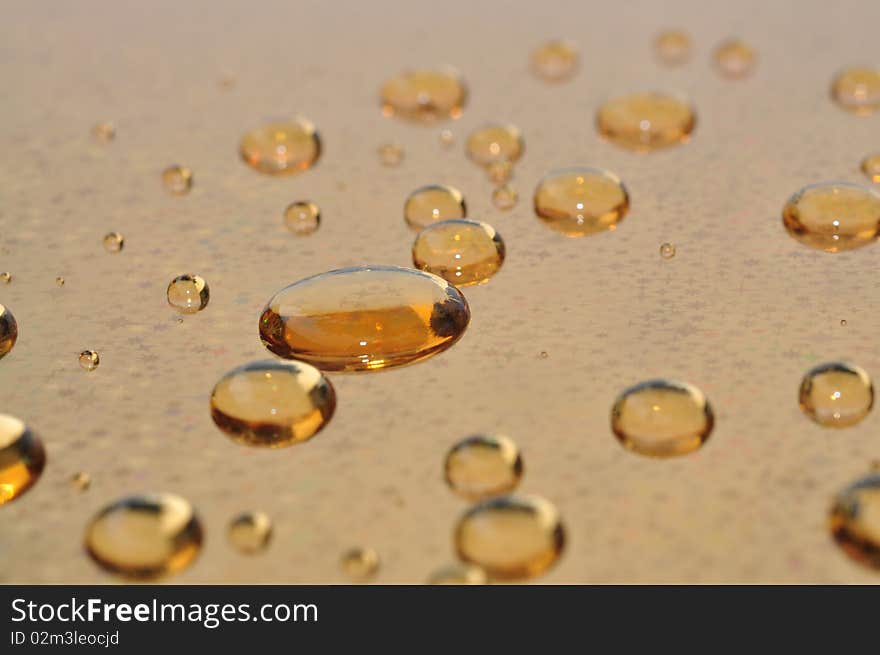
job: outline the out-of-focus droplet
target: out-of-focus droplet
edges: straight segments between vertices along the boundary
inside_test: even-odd
[[[833,80],[831,90],[832,99],[842,108],[859,115],[870,115],[880,107],[880,69],[858,68],[853,68],[840,72]]]
[[[391,167],[396,167],[404,160],[404,151],[403,147],[395,143],[387,143],[382,145],[378,149],[378,154],[381,162],[384,166]]]
[[[577,47],[571,42],[563,40],[553,40],[543,44],[534,50],[531,55],[531,69],[539,77],[548,82],[561,82],[569,79],[576,73],[579,63],[579,56]]]
[[[505,184],[494,189],[492,193],[492,201],[494,206],[498,209],[505,211],[512,209],[518,203],[518,192],[512,187]]]
[[[669,66],[678,66],[684,64],[689,60],[691,51],[691,40],[688,34],[682,30],[672,29],[662,31],[656,36],[654,44],[656,53],[660,62]]]
[[[508,159],[502,159],[491,163],[486,166],[486,170],[490,181],[496,185],[501,185],[507,183],[511,178],[513,174],[513,165]]]
[[[174,195],[186,195],[191,190],[193,183],[193,176],[192,172],[189,168],[178,165],[173,165],[166,168],[162,173],[162,181],[164,186],[168,192]]]
[[[343,573],[356,582],[366,582],[376,576],[380,566],[380,560],[378,554],[374,549],[367,547],[354,547],[344,553],[340,560],[340,565]]]
[[[166,295],[169,304],[179,312],[185,314],[194,314],[206,307],[210,298],[210,291],[207,283],[201,276],[192,274],[183,274],[173,279],[169,284]]]
[[[85,472],[78,472],[71,476],[70,482],[74,488],[80,491],[85,491],[91,486],[91,476]]]
[[[659,93],[639,93],[612,99],[603,104],[597,113],[596,124],[600,135],[617,145],[638,152],[647,152],[679,144],[688,141],[696,125],[696,115],[692,107],[686,102],[675,97]]]
[[[490,124],[474,130],[468,138],[466,145],[466,153],[470,159],[481,166],[485,167],[493,163],[506,160],[511,163],[515,162],[522,156],[524,149],[524,142],[520,129],[510,124]]]
[[[65,282],[65,278],[61,276],[57,276],[55,280],[57,286],[60,286],[58,287],[64,286]]]
[[[240,144],[240,155],[245,162],[259,172],[272,175],[295,174],[311,168],[319,159],[322,149],[321,140],[314,124],[304,117],[297,117],[290,122],[269,124],[246,133],[242,138]]]
[[[267,514],[257,511],[249,511],[241,514],[232,519],[227,530],[227,535],[230,542],[239,552],[250,555],[260,553],[268,547],[273,531],[272,521]]]
[[[0,506],[19,497],[34,485],[41,476],[46,460],[45,450],[40,439],[20,420],[12,416],[0,413]]]
[[[290,232],[298,236],[306,236],[312,234],[319,228],[321,215],[319,207],[315,203],[308,201],[298,201],[289,205],[286,209],[284,215],[284,221],[286,226]]]
[[[12,273],[8,272],[4,272],[0,273],[0,282],[4,283],[5,284],[9,284],[13,281],[13,277]]]
[[[443,567],[433,572],[428,579],[426,584],[431,585],[482,585],[487,584],[488,580],[485,572],[480,567],[464,564],[455,564]]]
[[[454,134],[451,129],[442,129],[439,134],[439,138],[440,142],[444,147],[448,148],[454,145],[455,141]]]
[[[833,538],[850,558],[880,572],[880,473],[873,472],[858,480],[839,493],[832,504],[829,520],[829,525]]]
[[[451,68],[432,70],[418,70],[405,72],[386,81],[380,89],[380,101],[384,115],[397,117],[406,120],[425,123],[459,117],[467,100],[467,87],[458,73]]]
[[[745,77],[753,72],[756,62],[756,56],[754,50],[747,44],[738,40],[728,40],[719,45],[714,52],[714,61],[717,68],[722,75],[732,79]]]
[[[0,360],[11,351],[15,344],[19,333],[17,323],[11,311],[0,303]]]
[[[408,196],[404,206],[404,217],[408,225],[415,230],[420,230],[430,224],[439,221],[466,217],[467,213],[466,203],[462,194],[458,189],[450,186],[432,184],[424,186],[415,190]]]
[[[874,183],[880,183],[880,153],[876,153],[865,157],[862,161],[860,167],[863,173]]]
[[[108,143],[114,140],[116,135],[116,131],[114,125],[109,122],[102,122],[95,125],[92,130],[92,135],[96,141],[103,143]]]

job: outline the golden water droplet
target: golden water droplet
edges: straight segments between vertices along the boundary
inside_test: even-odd
[[[293,174],[304,171],[312,167],[320,157],[322,148],[320,137],[313,123],[306,118],[297,117],[290,122],[269,124],[246,133],[240,143],[240,155],[244,161],[259,172],[272,175]]]
[[[470,319],[469,307],[464,297],[456,288],[437,276],[416,270],[387,266],[363,266],[332,271],[307,278],[285,288],[272,297],[262,313],[259,323],[260,336],[265,347],[280,357],[305,361],[323,370],[340,371],[371,370],[413,363],[430,357],[450,347],[464,334]]]
[[[454,493],[462,497],[474,501],[509,493],[517,487],[523,475],[523,462],[518,448],[512,440],[502,435],[475,435],[462,440],[453,446],[446,456],[444,467],[445,480]]]
[[[830,512],[829,525],[833,538],[849,557],[871,568],[880,570],[880,474],[872,473],[858,480],[838,494],[834,501]]]
[[[847,323],[846,319],[842,319],[841,318],[840,325],[844,327],[848,324]]]
[[[747,44],[738,40],[729,40],[720,44],[714,52],[714,59],[716,66],[721,74],[729,78],[741,78],[750,74],[755,67],[756,59],[754,50]]]
[[[580,237],[609,230],[614,230],[629,210],[630,201],[627,189],[617,176],[609,172],[598,169],[580,167],[551,172],[541,180],[534,193],[534,209],[537,216],[551,228],[569,237]]]
[[[315,203],[308,201],[299,201],[291,204],[286,208],[284,215],[285,224],[289,231],[298,236],[305,236],[314,233],[318,228],[320,224],[320,209]]]
[[[71,483],[74,488],[80,491],[85,491],[91,486],[91,476],[85,472],[76,472],[71,478]]]
[[[118,253],[124,248],[124,236],[118,232],[109,232],[103,238],[102,242],[106,251],[112,253]]]
[[[96,369],[101,361],[99,355],[96,351],[90,350],[84,350],[79,355],[78,360],[81,367],[82,368],[87,371],[92,371]]]
[[[497,185],[502,185],[509,181],[513,173],[513,165],[508,159],[501,159],[491,163],[486,166],[486,170],[490,181]]]
[[[516,580],[534,577],[542,573],[555,563],[564,548],[565,532],[557,510],[551,503],[537,496],[510,495],[486,500],[467,511],[459,520],[455,530],[454,539],[458,557],[464,561],[481,567],[491,578],[503,580]]]
[[[162,173],[162,181],[167,191],[174,195],[185,195],[190,191],[193,184],[193,177],[192,172],[189,168],[177,165],[173,165],[166,168]]]
[[[860,115],[868,115],[880,108],[880,70],[865,68],[852,68],[839,73],[833,80],[831,90],[832,99],[842,108]]]
[[[516,126],[508,124],[490,124],[475,130],[470,134],[466,144],[466,153],[471,160],[484,167],[495,162],[506,160],[510,162],[515,162],[521,157],[524,150],[524,143],[521,132]]]
[[[612,99],[606,102],[598,111],[596,121],[597,128],[601,136],[619,146],[639,152],[645,152],[667,147],[688,141],[696,123],[696,117],[692,108],[687,102],[671,96],[658,93],[639,93]]]
[[[379,570],[380,560],[376,551],[368,547],[354,547],[343,554],[340,560],[340,565],[343,573],[356,582],[365,582],[373,578]]]
[[[17,498],[33,486],[40,477],[45,465],[46,457],[42,442],[21,420],[8,415],[0,413],[0,506]]]
[[[92,134],[95,139],[96,140],[103,143],[108,143],[115,139],[116,133],[114,125],[109,122],[102,122],[95,125],[92,130]]]
[[[16,320],[10,310],[0,303],[0,360],[10,352],[15,344],[18,337],[18,328]]]
[[[710,405],[701,391],[691,385],[670,380],[650,380],[626,389],[615,401],[611,414],[611,426],[614,433],[624,447],[639,454],[655,457],[667,457],[687,454],[698,450],[710,436],[714,423],[714,416]]]
[[[539,357],[542,359],[546,359],[550,356],[549,355],[547,351],[542,351],[539,353]]]
[[[874,183],[880,183],[880,153],[876,153],[865,157],[862,161],[860,167],[863,173]]]
[[[232,519],[228,528],[227,535],[230,542],[238,551],[244,554],[254,554],[264,551],[268,546],[272,536],[273,530],[272,522],[269,516],[262,512],[250,511],[241,514]]]
[[[674,244],[666,242],[666,243],[661,244],[659,251],[662,258],[667,259],[671,259],[675,257],[676,252],[676,248]]]
[[[485,572],[480,568],[476,566],[461,564],[454,564],[439,569],[432,573],[425,584],[432,585],[482,585],[487,584],[488,580]]]
[[[802,380],[799,392],[799,401],[802,411],[818,424],[828,427],[845,427],[857,424],[869,413],[873,405],[874,393],[872,381],[866,372],[857,366],[843,362],[832,362],[819,365],[808,371]]]
[[[167,302],[180,313],[187,314],[193,314],[205,308],[209,302],[210,294],[209,288],[205,280],[200,275],[184,274],[173,279],[167,289]]]
[[[0,282],[1,282],[5,284],[10,284],[13,279],[13,275],[9,272],[3,272],[1,273],[0,274]]]
[[[380,99],[383,113],[387,116],[393,116],[407,120],[426,123],[459,117],[467,100],[468,91],[465,84],[457,72],[451,69],[421,70],[405,72],[385,82],[380,91]]]
[[[415,230],[419,230],[432,223],[448,219],[463,218],[467,215],[466,203],[460,191],[453,187],[442,185],[427,185],[414,190],[408,197],[404,206],[404,217],[408,225]]]
[[[569,79],[576,73],[579,63],[579,56],[577,48],[573,43],[563,40],[552,40],[541,45],[531,53],[531,68],[536,75],[548,82],[560,82]]]
[[[844,183],[822,183],[808,186],[791,196],[783,208],[782,215],[784,227],[793,238],[810,247],[829,252],[837,252],[857,248],[874,242],[880,233],[880,193],[854,184]]]
[[[404,149],[399,144],[393,143],[387,143],[380,146],[377,151],[381,162],[384,166],[391,167],[396,167],[404,160]]]
[[[494,206],[499,209],[505,211],[512,209],[518,203],[518,193],[514,188],[508,185],[503,185],[494,189],[492,195],[492,201]]]
[[[129,579],[151,580],[178,572],[191,564],[201,550],[203,537],[201,525],[190,504],[182,498],[171,494],[152,494],[126,497],[102,509],[88,524],[85,534],[86,551],[95,562],[105,570]]]
[[[678,66],[684,64],[689,60],[691,51],[691,40],[688,34],[684,31],[672,29],[660,32],[655,39],[655,49],[658,59],[664,64],[671,66]]]
[[[280,447],[306,441],[322,430],[333,416],[336,405],[336,396],[333,386],[316,368],[301,362],[268,360],[246,364],[229,372],[215,385],[210,398],[211,415],[215,424],[237,442],[252,446]]]
[[[64,286],[65,282],[65,278],[61,276],[57,276],[55,280],[57,286],[62,287],[60,286]]]
[[[415,239],[412,249],[413,267],[438,275],[458,287],[486,283],[500,268],[505,258],[505,246],[502,238],[489,224],[465,219],[453,219],[432,224],[423,229]]]
[[[442,129],[439,134],[439,138],[441,145],[447,148],[453,146],[455,141],[454,134],[451,129]]]

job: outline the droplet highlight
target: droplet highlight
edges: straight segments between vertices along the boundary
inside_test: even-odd
[[[315,233],[320,225],[321,213],[319,208],[315,203],[308,201],[299,201],[291,204],[285,209],[284,216],[284,223],[288,230],[293,234],[299,236],[306,236]]]
[[[876,570],[880,570],[880,474],[874,472],[858,480],[839,493],[834,500],[830,511],[829,525],[833,538],[840,548],[853,560]]]
[[[240,155],[245,162],[259,172],[271,175],[284,175],[300,173],[312,167],[320,157],[322,149],[321,140],[314,124],[306,118],[298,117],[287,123],[272,123],[246,133],[240,143]]]
[[[178,165],[173,165],[168,167],[163,171],[161,176],[163,184],[166,190],[173,195],[186,195],[191,190],[193,183],[193,176],[192,172],[189,168]]]
[[[710,405],[703,393],[692,385],[670,380],[650,380],[628,388],[616,399],[611,412],[611,425],[613,433],[625,448],[639,454],[654,457],[668,457],[684,455],[698,450],[708,439],[714,426],[714,416]]]
[[[118,232],[110,232],[103,237],[102,241],[105,251],[112,253],[118,253],[124,248],[124,236]]]
[[[447,454],[444,463],[444,476],[447,484],[455,494],[472,501],[476,501],[512,492],[518,486],[523,474],[523,462],[518,448],[512,440],[502,435],[477,435],[466,438],[454,445]]]
[[[579,237],[615,229],[628,212],[630,204],[629,193],[621,180],[612,173],[598,169],[586,168],[572,168],[550,173],[541,180],[534,193],[534,209],[536,214],[548,227],[569,237]]]
[[[756,64],[756,54],[750,45],[738,40],[729,40],[719,44],[714,53],[714,60],[717,70],[725,77],[732,79],[744,78],[752,73]]]
[[[816,423],[828,427],[847,427],[859,423],[871,410],[874,400],[874,391],[872,382],[866,371],[856,365],[844,362],[831,362],[818,365],[807,372],[802,380],[799,391],[799,403],[803,412]]]
[[[93,371],[99,366],[100,360],[99,354],[95,351],[91,350],[84,350],[79,355],[78,360],[81,368],[86,371]]]
[[[854,184],[844,183],[822,183],[808,186],[791,196],[784,206],[782,212],[783,224],[790,236],[807,246],[828,252],[838,252],[858,248],[874,242],[880,233],[880,193]]]
[[[249,555],[257,554],[266,550],[271,540],[273,529],[272,522],[269,516],[263,512],[249,511],[234,517],[228,526],[227,535],[230,544],[241,553]]]
[[[380,560],[378,554],[374,549],[367,547],[354,547],[345,552],[340,559],[340,566],[344,574],[356,582],[366,582],[375,577],[378,572],[380,565]]]
[[[385,82],[380,91],[380,98],[383,114],[388,117],[392,116],[410,121],[425,123],[457,118],[461,115],[468,96],[467,87],[458,73],[451,69],[438,69],[436,70],[418,70],[405,72]]]
[[[549,568],[557,561],[563,550],[565,542],[565,531],[557,509],[549,502],[537,496],[511,495],[487,500],[470,509],[459,520],[454,532],[454,543],[459,558],[465,562],[479,566],[493,579],[504,580],[522,580],[538,576]]]
[[[685,32],[680,30],[673,29],[660,32],[656,37],[654,43],[655,52],[659,61],[668,66],[679,66],[685,64],[690,59],[691,51],[691,41],[690,36]]]
[[[17,340],[19,331],[17,323],[11,311],[0,303],[0,359],[7,355],[13,348]]]
[[[462,293],[440,277],[420,271],[390,266],[363,266],[332,271],[304,279],[285,288],[272,297],[262,313],[259,323],[260,336],[265,347],[280,357],[305,361],[323,370],[338,371],[365,371],[409,364],[435,355],[450,347],[463,336],[470,319],[469,307]]]
[[[0,413],[0,506],[19,497],[32,487],[40,478],[46,462],[45,450],[40,439],[20,420],[12,416]]]
[[[432,224],[423,229],[416,238],[412,248],[412,255],[414,267],[434,274],[459,287],[485,283],[501,269],[505,256],[505,246],[503,240],[493,227],[485,223],[466,219],[455,219]]]
[[[200,552],[203,540],[202,527],[190,504],[183,498],[169,494],[150,494],[126,497],[102,509],[88,524],[85,534],[85,545],[87,553],[98,565],[107,571],[128,579],[139,580],[152,580],[179,572],[189,566]]]
[[[426,185],[415,190],[408,196],[404,206],[404,217],[408,225],[415,230],[419,230],[432,223],[449,219],[465,218],[467,214],[466,204],[462,193],[454,187],[442,185]]]
[[[192,274],[184,274],[174,278],[169,284],[166,295],[169,305],[182,314],[193,314],[205,308],[209,302],[210,292],[207,283],[201,276]]]
[[[874,113],[880,106],[880,69],[860,68],[852,68],[839,73],[832,82],[831,96],[835,103],[842,108],[855,114],[865,116]]]
[[[696,125],[696,115],[692,107],[685,101],[672,96],[660,93],[639,93],[608,100],[598,111],[596,121],[597,128],[601,136],[620,147],[639,152],[646,152],[668,147],[688,141]]]
[[[212,391],[210,399],[211,416],[217,427],[236,441],[247,445],[276,448],[307,441],[325,427],[335,413],[336,397],[334,388],[318,369],[302,362],[268,360],[246,364],[230,371],[219,380]]]
[[[535,49],[531,54],[530,61],[532,72],[537,76],[547,82],[563,82],[574,76],[578,69],[579,63],[579,55],[577,47],[571,42],[564,40],[553,40],[545,43]]]

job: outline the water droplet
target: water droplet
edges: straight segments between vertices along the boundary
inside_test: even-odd
[[[116,135],[116,131],[114,125],[109,122],[102,122],[95,125],[92,130],[92,135],[98,142],[107,143],[114,140]]]
[[[513,174],[513,165],[508,159],[501,159],[487,165],[486,169],[489,180],[496,185],[502,185],[509,181]]]
[[[46,457],[42,442],[21,420],[8,415],[0,413],[0,506],[17,498],[33,486],[40,477],[45,465]]]
[[[91,486],[91,476],[85,472],[76,472],[71,478],[71,483],[73,487],[79,491],[85,491]]]
[[[109,232],[103,238],[102,242],[106,251],[112,253],[118,253],[124,248],[124,236],[118,232]]]
[[[65,282],[65,278],[61,276],[57,276],[55,280],[57,286],[62,287],[60,286],[64,286]]]
[[[382,145],[378,149],[378,154],[381,162],[384,166],[391,167],[396,167],[404,160],[404,149],[399,144],[393,143],[387,143]]]
[[[674,244],[666,242],[666,243],[661,244],[659,251],[662,258],[667,259],[671,259],[675,257],[676,253],[676,248]]]
[[[494,189],[492,195],[492,201],[494,206],[498,209],[505,211],[512,209],[518,203],[518,193],[514,188],[508,185],[503,185]]]
[[[100,362],[99,354],[95,351],[91,350],[84,350],[79,354],[78,359],[81,368],[87,371],[92,371],[96,369]]]
[[[793,238],[810,247],[829,252],[837,252],[857,248],[874,242],[880,232],[880,193],[850,183],[822,183],[808,186],[794,194],[786,203],[782,210],[783,225]]]
[[[487,584],[488,580],[485,572],[480,568],[476,566],[461,564],[454,564],[439,569],[432,573],[425,584],[432,585],[482,585]]]
[[[453,446],[446,456],[444,467],[445,480],[454,493],[469,500],[475,501],[508,493],[516,488],[523,474],[523,463],[518,447],[511,439],[501,435],[475,435],[462,440]]]
[[[408,120],[426,123],[460,116],[467,99],[468,92],[465,84],[457,72],[451,69],[421,70],[405,72],[385,82],[380,90],[380,97],[383,113],[387,116],[393,116]]]
[[[273,530],[272,522],[269,516],[262,512],[250,511],[241,514],[232,519],[229,525],[227,533],[228,538],[233,547],[243,554],[256,554],[263,551],[267,548],[272,536]]]
[[[205,308],[209,302],[210,294],[209,288],[205,280],[200,275],[184,274],[173,279],[167,289],[167,295],[168,303],[180,313],[187,314],[193,314]]]
[[[829,525],[834,539],[850,558],[872,568],[880,571],[880,474],[872,473],[856,481],[836,496],[830,512]]]
[[[3,272],[1,273],[0,274],[0,282],[4,283],[5,284],[10,284],[13,279],[13,275],[9,272]]]
[[[466,203],[460,191],[453,187],[441,185],[427,185],[417,189],[408,196],[404,206],[404,217],[409,226],[415,230],[419,230],[432,223],[448,219],[463,218],[467,215]]]
[[[323,429],[332,417],[336,406],[336,396],[333,386],[316,368],[302,362],[269,360],[245,364],[225,374],[213,389],[210,400],[211,414],[215,424],[237,442],[252,446],[280,447],[306,441]]]
[[[548,82],[560,82],[569,79],[576,73],[579,63],[579,56],[577,48],[573,43],[563,40],[553,40],[543,44],[534,50],[531,55],[531,68],[536,75]]]
[[[444,147],[449,148],[453,146],[455,141],[454,134],[451,129],[442,129],[439,134],[439,138],[440,142]]]
[[[671,66],[678,66],[687,62],[690,58],[691,46],[691,40],[689,36],[686,32],[672,29],[660,32],[657,36],[654,43],[657,56],[661,63]]]
[[[484,167],[492,163],[504,160],[515,162],[521,157],[524,149],[524,143],[521,132],[516,126],[508,124],[494,124],[484,126],[472,132],[469,137],[466,144],[466,153],[471,160]]]
[[[754,70],[756,59],[754,50],[747,44],[738,40],[728,40],[719,45],[714,53],[714,60],[717,68],[722,75],[729,78],[742,78],[748,76]]]
[[[513,495],[489,499],[473,507],[460,518],[456,527],[454,538],[457,554],[464,561],[481,567],[492,579],[515,580],[534,577],[542,573],[555,563],[563,550],[565,539],[565,531],[556,508],[541,497]]]
[[[0,360],[10,352],[15,344],[18,337],[18,328],[16,320],[10,310],[0,303]]]
[[[848,324],[847,323],[846,319],[841,319],[840,321],[840,325],[844,327]]]
[[[285,224],[289,231],[298,236],[305,236],[314,233],[318,228],[320,224],[320,209],[315,203],[308,201],[299,201],[291,204],[286,208],[284,215]]]
[[[880,70],[864,68],[852,68],[839,73],[832,82],[831,93],[832,99],[842,108],[860,115],[868,115],[880,108]]]
[[[874,399],[874,389],[870,378],[866,372],[858,366],[842,362],[832,362],[819,365],[809,370],[802,380],[799,392],[799,404],[804,413],[818,424],[828,427],[845,427],[857,424],[871,411]]]
[[[611,414],[611,427],[618,440],[629,450],[643,455],[655,457],[667,457],[688,454],[700,448],[709,437],[714,425],[714,417],[711,407],[702,392],[697,388],[687,384],[670,380],[650,380],[628,388],[615,401]]]
[[[412,249],[413,267],[438,275],[458,287],[486,283],[500,268],[505,258],[505,246],[502,238],[489,224],[465,219],[453,219],[432,224],[424,228],[415,239]]]
[[[218,81],[218,86],[223,90],[230,90],[234,88],[236,84],[236,79],[231,75],[222,75]]]
[[[688,141],[696,123],[696,117],[692,108],[687,102],[668,95],[657,93],[639,93],[612,99],[606,102],[598,111],[596,121],[597,128],[601,136],[619,146],[639,152],[645,152],[667,147]]]
[[[354,547],[343,554],[340,560],[340,565],[343,573],[356,582],[365,582],[373,578],[379,570],[380,560],[376,551],[368,547]]]
[[[166,168],[162,173],[162,181],[167,191],[174,195],[186,195],[191,189],[193,182],[193,177],[192,172],[189,168],[177,165],[173,165]]]
[[[542,359],[546,359],[550,356],[549,355],[547,351],[542,351],[539,353],[539,357]]]
[[[293,174],[304,171],[312,167],[321,155],[322,146],[320,138],[313,123],[306,118],[298,117],[288,123],[274,123],[252,130],[244,135],[240,144],[240,153],[243,160],[259,172],[272,175]]]
[[[542,179],[535,191],[534,198],[535,214],[551,228],[569,237],[579,237],[609,230],[614,230],[629,210],[630,200],[627,189],[616,175],[599,169],[585,168],[572,168],[550,173]]]
[[[201,525],[190,504],[183,498],[169,494],[151,494],[126,497],[102,509],[88,524],[85,535],[85,547],[91,558],[105,570],[128,579],[150,580],[178,572],[188,566],[200,552],[203,536]]]
[[[874,183],[880,183],[880,153],[876,153],[865,157],[862,161],[860,167],[863,173]]]
[[[449,348],[464,334],[470,319],[469,307],[464,297],[456,288],[437,276],[416,270],[386,266],[363,266],[332,271],[307,278],[285,288],[272,297],[260,317],[259,328],[263,345],[279,357],[305,361],[324,370],[340,371],[371,370],[407,364],[425,359]]]

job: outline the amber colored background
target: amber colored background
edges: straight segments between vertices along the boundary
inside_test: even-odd
[[[830,540],[825,517],[833,494],[880,459],[879,412],[849,430],[823,430],[802,416],[795,401],[801,376],[815,362],[845,357],[880,376],[877,246],[835,255],[809,250],[785,235],[779,213],[786,198],[804,184],[825,180],[863,181],[857,162],[880,145],[880,115],[862,118],[842,112],[828,98],[829,81],[840,67],[877,61],[878,2],[396,2],[1,2],[0,43],[0,268],[16,276],[0,293],[22,331],[14,351],[0,362],[0,410],[26,420],[44,439],[50,459],[42,479],[27,495],[0,509],[0,582],[112,582],[82,553],[83,526],[98,509],[126,493],[151,490],[179,493],[195,504],[208,535],[201,557],[173,582],[344,583],[337,556],[350,545],[372,545],[383,559],[379,583],[421,583],[432,569],[452,561],[451,526],[465,508],[440,479],[443,454],[458,438],[477,431],[507,432],[522,448],[527,469],[521,490],[543,495],[557,504],[567,524],[568,551],[543,582],[879,582],[878,575],[849,561]],[[508,262],[488,285],[465,290],[474,314],[468,334],[452,350],[419,365],[375,374],[334,376],[340,408],[328,428],[308,444],[271,452],[239,446],[218,432],[208,414],[208,393],[222,374],[241,363],[270,356],[259,343],[256,318],[272,292],[309,274],[358,263],[408,264],[412,235],[402,220],[402,201],[412,188],[437,181],[462,188],[474,217],[494,224],[507,243]],[[634,382],[657,376],[680,378],[702,387],[715,407],[718,425],[704,449],[690,456],[658,462],[624,451],[610,434],[608,413],[616,393]],[[571,241],[547,229],[531,214],[531,193],[543,172],[571,165],[598,165],[620,174],[632,192],[632,211],[616,232]],[[608,95],[652,89],[684,93],[696,105],[700,120],[691,144],[641,157],[600,141],[593,127],[594,111]],[[382,118],[376,98],[381,81],[407,67],[454,64],[468,80],[472,100],[454,125],[456,148],[443,150],[437,131]],[[260,176],[236,159],[240,134],[267,120],[299,113],[314,120],[326,147],[317,168],[288,179]],[[500,119],[522,127],[528,148],[514,175],[521,203],[508,214],[492,208],[487,177],[462,154],[470,129]],[[581,47],[582,70],[571,83],[549,87],[527,73],[529,51],[543,40],[561,35]],[[245,508],[265,510],[275,519],[275,541],[261,557],[240,556],[224,538],[228,520]],[[164,299],[168,280],[184,271],[204,275],[212,291],[208,309],[179,323]],[[759,53],[758,69],[747,81],[725,81],[710,67],[711,50],[729,35],[745,38]],[[653,58],[652,37],[662,27],[684,27],[695,41],[693,59],[681,69],[663,69]],[[306,197],[322,206],[324,223],[315,235],[299,239],[284,231],[280,213],[289,202]],[[160,186],[160,171],[173,162],[192,167],[196,185],[188,197],[174,198]],[[388,140],[402,143],[407,157],[397,169],[381,167],[375,149]],[[118,136],[109,146],[94,143],[89,130],[102,119],[116,123]],[[91,374],[79,369],[76,355],[86,347],[100,351],[101,366]],[[100,237],[115,229],[127,238],[121,255],[104,253]],[[68,480],[78,470],[92,474],[92,488],[77,493]],[[657,254],[664,240],[678,245],[672,262]]]

